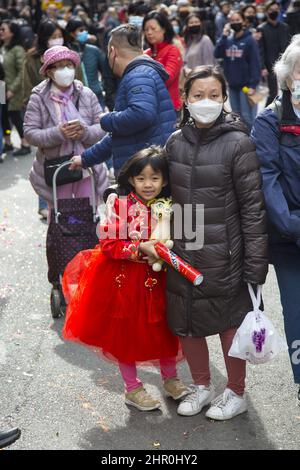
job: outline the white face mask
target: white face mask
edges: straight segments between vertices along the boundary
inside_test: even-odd
[[[293,80],[292,89],[291,96],[292,94],[292,100],[293,104],[297,105],[300,104],[300,80]]]
[[[204,100],[197,101],[193,103],[188,102],[187,107],[189,111],[191,116],[199,123],[208,124],[214,122],[218,118],[222,111],[223,107],[223,103],[208,99],[202,99]]]
[[[75,69],[73,68],[66,67],[59,69],[55,70],[54,75],[54,80],[58,86],[67,87],[69,86],[73,83],[75,76]]]
[[[54,46],[63,46],[64,42],[64,39],[62,38],[57,38],[55,39],[49,39],[47,44],[48,46],[48,48],[50,48]]]

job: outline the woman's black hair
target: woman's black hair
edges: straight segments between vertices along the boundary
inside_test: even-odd
[[[153,170],[162,174],[164,181],[168,182],[169,178],[168,165],[166,152],[162,147],[153,145],[145,149],[139,151],[135,154],[123,165],[117,178],[118,188],[118,194],[122,195],[126,195],[135,189],[133,187],[129,182],[129,177],[134,177],[139,175],[147,165],[150,165]],[[161,192],[158,197],[168,197],[170,194],[170,190],[169,185],[163,187]]]
[[[159,23],[160,27],[164,29],[165,30],[164,37],[164,41],[169,42],[167,43],[172,43],[173,39],[174,39],[175,35],[172,25],[170,21],[165,14],[155,11],[150,11],[144,18],[142,28],[143,32],[145,29],[146,23],[150,20],[155,20]]]
[[[188,23],[191,18],[195,17],[199,19],[201,24],[201,30],[199,34],[199,37],[201,34],[201,36],[205,33],[204,28],[204,24],[200,14],[199,14],[195,12],[188,15],[185,21],[184,34],[184,39],[187,46],[189,46],[192,41],[194,35],[189,32]]]
[[[35,54],[37,57],[41,57],[49,47],[48,46],[48,42],[50,38],[57,29],[59,29],[62,33],[62,34],[64,38],[64,34],[62,28],[55,22],[49,19],[42,21],[39,26],[37,33],[37,40]]]
[[[13,35],[11,39],[9,44],[6,46],[9,50],[18,45],[22,45],[21,42],[20,31],[20,27],[18,23],[16,21],[8,19],[4,19],[1,24],[6,24],[9,28],[11,32]]]
[[[222,96],[224,101],[226,101],[228,97],[227,93],[226,80],[223,73],[218,66],[207,65],[209,66],[201,66],[194,68],[187,77],[184,83],[184,93],[186,100],[188,96],[192,86],[195,80],[199,79],[203,79],[207,78],[212,77],[219,81],[221,85],[222,89]],[[179,126],[181,128],[188,122],[190,118],[190,114],[186,106],[184,106],[183,111],[183,116]]]

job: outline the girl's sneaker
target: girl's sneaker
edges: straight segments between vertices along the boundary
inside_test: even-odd
[[[5,154],[7,153],[3,153],[1,154],[0,155],[0,163],[3,163],[7,155]]]
[[[178,377],[173,377],[165,380],[163,385],[167,396],[173,398],[174,400],[178,400],[183,397],[189,394],[189,390],[181,381]]]
[[[150,395],[142,386],[137,388],[132,391],[125,394],[125,403],[133,406],[141,411],[149,411],[157,409],[161,407],[161,403]]]
[[[240,396],[238,395],[230,389],[226,388],[222,395],[218,396],[214,401],[209,409],[205,415],[208,418],[215,420],[227,420],[247,411],[247,404],[244,396]]]
[[[177,414],[185,416],[190,416],[195,415],[201,412],[202,408],[206,405],[210,404],[210,403],[215,397],[215,391],[212,383],[208,388],[203,385],[194,385],[194,384],[190,386],[190,392],[188,396],[181,402],[177,409]]]

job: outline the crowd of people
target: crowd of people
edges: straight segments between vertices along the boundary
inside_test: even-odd
[[[63,333],[65,338],[98,348],[105,358],[117,363],[125,386],[125,402],[143,411],[159,408],[160,402],[148,393],[137,376],[137,363],[159,363],[165,392],[176,400],[183,399],[178,406],[178,414],[188,416],[200,413],[204,406],[211,404],[205,416],[218,420],[230,419],[248,410],[245,396],[246,362],[228,355],[234,335],[252,306],[247,285],[256,287],[265,283],[269,262],[274,264],[282,302],[286,335],[295,383],[300,385],[300,364],[295,360],[300,334],[300,119],[300,1],[251,1],[173,0],[164,2],[142,1],[116,3],[112,6],[90,2],[77,2],[59,10],[53,1],[44,12],[35,1],[28,9],[25,2],[16,2],[1,11],[0,38],[2,55],[1,78],[6,82],[6,104],[1,106],[3,139],[2,160],[10,152],[19,158],[37,148],[29,180],[39,197],[39,213],[48,219],[53,209],[52,191],[45,181],[45,161],[72,156],[71,170],[83,169],[82,180],[58,186],[58,198],[90,197],[90,174],[85,170],[92,167],[96,180],[97,197],[102,197],[113,174],[118,186],[107,192],[107,218],[101,221],[102,231],[109,232],[113,226],[116,236],[100,241],[100,245],[86,253],[85,268],[76,256],[66,270],[63,282],[65,292],[69,291],[69,272],[77,271],[78,288],[70,296]],[[196,250],[186,249],[191,240],[184,236],[174,240],[174,251],[205,275],[203,284],[196,289],[172,269],[157,273],[149,270],[158,257],[151,235],[151,223],[142,231],[153,201],[168,197],[182,208],[192,205],[192,219],[197,220],[197,205],[204,205],[204,246]],[[219,334],[228,376],[226,389],[217,398],[210,374],[206,336]],[[188,389],[177,376],[176,361],[187,359],[194,385]],[[133,218],[135,230],[120,238],[122,206],[121,195],[126,197],[125,219]],[[20,135],[21,147],[14,150],[11,141],[12,125]],[[132,217],[130,207],[138,204],[139,211]],[[263,110],[257,115],[259,101]]]

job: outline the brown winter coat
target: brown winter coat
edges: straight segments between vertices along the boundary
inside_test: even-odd
[[[205,281],[197,288],[172,269],[168,270],[167,286],[168,318],[169,326],[176,335],[183,336],[189,335],[201,337],[219,333],[233,327],[238,327],[252,306],[246,283],[261,284],[265,282],[268,267],[267,252],[266,215],[261,187],[262,181],[254,146],[248,137],[246,128],[237,117],[230,115],[219,119],[211,129],[199,130],[192,124],[188,124],[171,136],[166,145],[169,157],[170,180],[173,203],[179,205],[192,204],[193,218],[193,230],[195,230],[195,214],[196,204],[204,204],[204,248],[191,251],[185,250],[185,243],[190,241],[183,236],[181,240],[175,240],[174,251],[192,265],[203,273]]]

